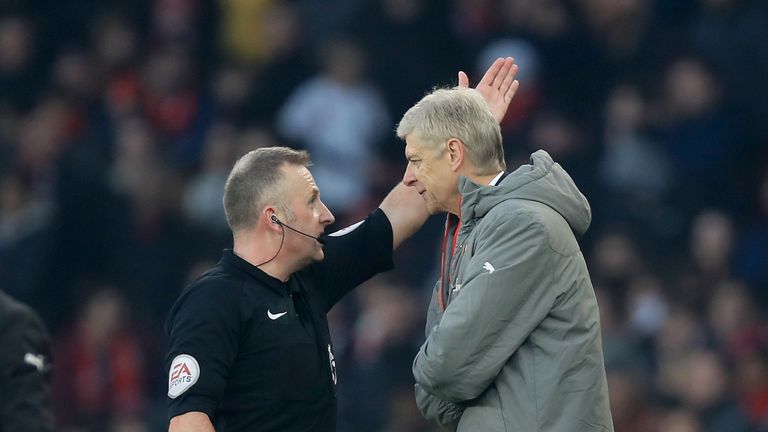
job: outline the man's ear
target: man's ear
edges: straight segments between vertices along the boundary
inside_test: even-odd
[[[464,162],[465,154],[465,146],[461,140],[454,138],[450,138],[446,143],[446,150],[448,154],[449,162],[451,168],[454,172],[459,170]]]
[[[281,220],[276,207],[272,206],[266,206],[262,211],[260,215],[260,222],[264,224],[267,228],[269,230],[280,232],[282,229],[280,222]]]

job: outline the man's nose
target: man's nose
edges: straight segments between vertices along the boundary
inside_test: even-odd
[[[414,173],[412,168],[412,164],[409,162],[407,166],[402,180],[405,185],[410,187],[414,186],[417,180]]]
[[[325,225],[329,225],[333,223],[335,221],[335,217],[334,216],[325,204],[321,202],[322,207],[321,218],[321,223]]]

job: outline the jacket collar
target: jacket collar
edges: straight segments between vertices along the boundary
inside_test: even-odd
[[[460,219],[463,225],[469,225],[475,220],[483,217],[494,207],[505,200],[516,199],[537,202],[548,206],[565,218],[574,233],[579,236],[585,233],[591,221],[591,209],[589,203],[570,177],[559,164],[555,163],[547,152],[540,150],[531,155],[529,164],[523,165],[500,181],[497,186],[477,185],[465,177],[459,177],[459,190],[461,197]]]

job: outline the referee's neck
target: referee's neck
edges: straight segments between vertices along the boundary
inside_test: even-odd
[[[235,236],[233,251],[237,256],[266,273],[270,276],[284,282],[290,278],[291,274],[298,270],[291,263],[286,261],[287,255],[279,240],[275,241],[267,236],[258,236],[253,233],[247,233]]]

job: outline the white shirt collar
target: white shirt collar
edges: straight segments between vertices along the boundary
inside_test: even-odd
[[[489,186],[496,186],[499,180],[504,173],[504,171],[502,171],[499,173],[490,181]]]

